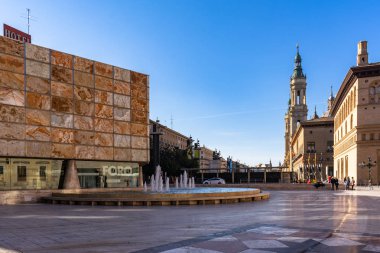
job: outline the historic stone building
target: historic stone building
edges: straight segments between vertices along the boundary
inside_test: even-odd
[[[330,117],[330,109],[334,100],[332,92],[328,100],[328,106],[327,110],[322,117],[318,116],[316,110],[311,120],[307,120],[308,109],[306,102],[306,76],[303,72],[301,64],[302,60],[297,45],[297,51],[295,59],[295,67],[292,75],[290,79],[290,97],[288,105],[288,110],[285,116],[285,154],[284,165],[288,167],[288,171],[293,173],[293,179],[308,180],[306,179],[325,180],[327,176],[333,174],[333,118]]]
[[[300,122],[307,120],[307,115],[308,111],[306,101],[306,76],[303,72],[301,63],[302,61],[301,57],[299,53],[299,48],[297,44],[297,52],[295,58],[295,66],[292,75],[290,79],[290,97],[288,105],[288,110],[285,116],[285,153],[284,166],[290,166],[290,157],[291,153],[290,150],[290,144],[293,137]]]
[[[110,65],[27,43],[17,41],[0,36],[0,190],[27,189],[86,188],[97,187],[129,187],[138,186],[141,178],[141,166],[149,161],[149,80],[147,75]]]
[[[344,79],[331,109],[331,113],[334,118],[334,161],[335,175],[341,179],[347,176],[354,177],[359,184],[367,184],[369,179],[369,171],[368,167],[360,167],[358,163],[367,162],[369,157],[374,161],[378,162],[371,169],[371,175],[372,183],[376,184],[380,183],[380,171],[379,167],[380,149],[380,63],[368,63],[367,41],[358,42],[357,66],[350,68]]]
[[[291,157],[291,168],[299,180],[304,181],[308,180],[308,179],[320,181],[326,180],[328,176],[333,176],[333,129],[334,123],[332,117],[319,117],[315,111],[313,118],[309,120],[301,122],[291,140],[291,148],[292,152]]]
[[[188,147],[188,142],[190,138],[164,125],[163,125],[157,121],[150,120],[150,133],[153,133],[153,125],[156,125],[156,131],[160,133],[160,145],[161,147],[165,146],[170,147],[177,148],[182,150],[186,150]]]
[[[202,170],[209,170],[210,168],[210,164],[213,159],[213,153],[214,151],[204,146],[203,145],[200,149],[200,155],[199,159],[200,159],[199,163],[200,167],[198,167]]]

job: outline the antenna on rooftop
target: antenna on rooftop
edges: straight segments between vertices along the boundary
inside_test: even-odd
[[[28,28],[28,32],[26,33],[30,34],[30,21],[38,21],[34,18],[36,17],[31,16],[31,9],[27,8],[26,7],[27,12],[27,16],[26,17],[24,16],[20,16],[23,18],[27,19]]]
[[[170,118],[171,122],[171,129],[173,129],[173,118],[171,113],[171,120]]]

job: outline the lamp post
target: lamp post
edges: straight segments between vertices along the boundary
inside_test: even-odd
[[[369,171],[368,183],[368,187],[371,191],[373,188],[371,182],[371,167],[377,166],[376,165],[376,161],[372,162],[371,157],[368,157],[368,163],[365,163],[364,161],[359,164],[360,167],[363,168],[368,167]]]
[[[323,181],[322,170],[323,157],[323,153],[321,151],[320,156],[320,157],[318,165],[318,170],[320,175],[321,181],[321,182]]]

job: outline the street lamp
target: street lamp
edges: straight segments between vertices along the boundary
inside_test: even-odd
[[[319,175],[320,173],[321,182],[323,181],[322,170],[323,157],[323,153],[321,152],[320,156],[321,155],[319,160],[318,167]]]
[[[368,167],[369,171],[369,173],[368,186],[370,190],[373,189],[371,182],[371,167],[377,166],[376,165],[376,161],[372,162],[371,157],[368,157],[368,163],[365,163],[364,161],[359,164],[360,167],[363,168]]]

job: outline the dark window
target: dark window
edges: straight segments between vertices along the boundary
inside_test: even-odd
[[[26,166],[17,166],[17,180],[20,181],[26,181]]]
[[[315,153],[315,142],[308,142],[307,145],[307,153]]]
[[[333,143],[334,145],[333,141],[328,141],[327,144],[327,152],[333,152]]]
[[[46,180],[46,166],[40,166],[39,171],[40,179],[42,180]]]
[[[0,166],[0,175],[3,175],[4,174],[4,170],[3,166]]]

